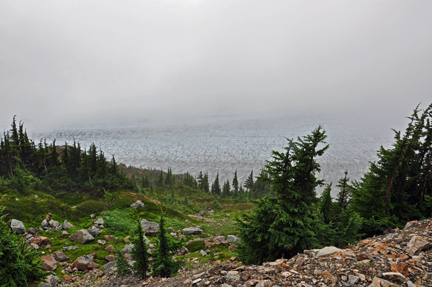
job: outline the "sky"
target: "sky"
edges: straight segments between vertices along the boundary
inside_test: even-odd
[[[1,0],[0,5],[0,127],[8,127],[14,114],[31,127],[49,125],[58,127],[95,121],[148,120],[172,120],[207,116],[239,114],[262,114],[278,112],[314,112],[355,117],[361,120],[371,120],[379,124],[403,118],[421,101],[425,106],[432,102],[432,1],[302,1],[257,1],[251,0],[207,1],[203,0],[113,1],[109,0],[39,1]]]

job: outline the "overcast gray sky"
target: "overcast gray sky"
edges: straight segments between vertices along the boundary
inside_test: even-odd
[[[376,119],[398,119],[407,115],[420,102],[430,104],[432,96],[432,1],[287,1],[240,1],[170,0],[148,1],[37,1],[1,0],[0,8],[0,126],[8,126],[14,114],[32,126],[50,123],[58,125],[90,120],[133,118],[137,117],[159,119],[206,115],[312,109],[327,113],[345,111]]]

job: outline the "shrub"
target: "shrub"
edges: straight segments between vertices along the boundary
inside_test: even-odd
[[[135,222],[133,218],[136,217],[136,212],[131,209],[117,209],[105,212],[103,215],[105,228],[106,227],[109,233],[116,234],[130,234],[135,226]]]

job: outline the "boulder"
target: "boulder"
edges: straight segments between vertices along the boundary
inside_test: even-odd
[[[95,221],[94,222],[95,225],[104,225],[104,219],[102,218],[100,218]]]
[[[129,244],[125,245],[125,247],[120,251],[124,254],[129,253],[131,253],[131,250],[134,245],[135,244],[130,243],[132,244]]]
[[[26,231],[24,224],[20,221],[15,219],[12,219],[11,223],[11,227],[12,231],[16,233],[17,234],[24,234]]]
[[[41,262],[43,267],[44,267],[46,271],[54,271],[57,267],[57,262],[53,256],[42,256]]]
[[[61,237],[64,238],[68,237],[69,235],[70,234],[66,231],[63,231]]]
[[[109,262],[111,262],[115,260],[115,257],[113,255],[109,255],[104,258]]]
[[[69,260],[70,258],[62,252],[61,251],[57,251],[53,253],[53,255],[56,261],[61,262],[63,262]]]
[[[80,271],[86,271],[88,268],[91,262],[92,261],[89,261],[80,257],[72,265]]]
[[[106,247],[105,250],[112,253],[115,252],[115,248],[111,245],[110,245]]]
[[[157,235],[157,234],[159,231],[159,225],[155,222],[148,221],[145,219],[144,218],[141,222],[141,224],[146,235],[153,236]]]
[[[227,237],[227,241],[231,243],[239,240],[236,236],[232,235],[228,235]]]
[[[206,254],[208,253],[202,250],[200,251],[200,255],[204,257],[204,256],[208,255]]]
[[[67,229],[72,228],[75,226],[73,225],[66,220],[65,220],[63,224],[62,223],[62,228],[65,230],[69,230]]]
[[[335,253],[341,250],[342,249],[337,248],[333,246],[328,246],[321,249],[317,252],[316,257],[318,257],[330,255]]]
[[[131,207],[135,209],[140,208],[144,208],[144,204],[139,200],[135,202],[136,203],[131,204]]]
[[[90,242],[94,240],[94,237],[88,232],[84,229],[80,229],[82,230],[77,231],[72,235],[68,238],[72,241],[75,241],[80,243],[82,244]]]
[[[52,220],[50,222],[49,220],[49,225],[54,228],[56,228],[60,226],[60,223],[58,221]]]
[[[99,230],[95,229],[88,229],[88,233],[89,233],[94,237],[95,237],[99,236],[101,232]]]
[[[190,228],[186,228],[182,230],[182,234],[185,235],[193,235],[200,234],[204,231],[197,227],[188,227]]]
[[[44,227],[48,227],[49,224],[47,220],[45,219],[41,222],[41,226]]]
[[[431,246],[431,242],[425,237],[417,236],[413,236],[407,245],[407,249],[406,249],[409,255],[413,256],[416,252],[421,251],[427,249]]]
[[[109,274],[112,270],[113,272],[114,267],[116,267],[116,262],[114,261],[108,263],[103,266],[103,275]]]
[[[98,240],[98,244],[101,245],[106,245],[106,241],[104,240]]]

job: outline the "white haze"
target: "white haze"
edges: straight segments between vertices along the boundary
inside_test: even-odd
[[[199,116],[245,114],[266,114],[276,112],[315,112],[324,114],[356,116],[361,121],[370,121],[388,127],[399,124],[419,102],[430,103],[432,87],[432,1],[269,1],[168,1],[36,1],[2,0],[0,6],[0,127],[7,127],[15,114],[30,127],[76,125],[96,121],[102,122],[141,119],[157,121]]]

